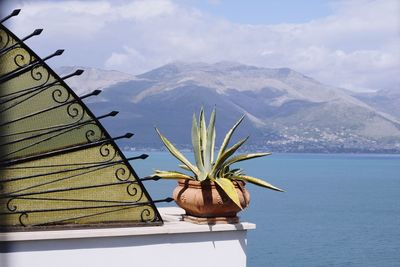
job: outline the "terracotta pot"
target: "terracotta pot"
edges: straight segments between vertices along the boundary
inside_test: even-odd
[[[218,187],[215,183],[208,180],[202,182],[182,179],[178,181],[178,185],[173,192],[173,197],[177,204],[179,206],[185,210],[187,215],[206,218],[215,217],[235,217],[237,213],[241,210],[226,194],[223,190]],[[234,184],[239,197],[240,202],[243,208],[247,207],[250,201],[250,196],[248,191],[244,187],[245,183],[241,181],[234,181]]]

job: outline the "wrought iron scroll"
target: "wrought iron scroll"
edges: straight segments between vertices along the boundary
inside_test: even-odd
[[[64,81],[70,77],[82,74],[80,70],[61,78],[47,65],[46,60],[62,54],[62,49],[44,58],[39,57],[23,41],[41,33],[40,28],[24,38],[19,39],[2,24],[6,20],[20,12],[14,11],[11,15],[2,20],[0,25],[0,210],[0,228],[15,230],[29,230],[66,227],[132,225],[159,225],[163,222],[154,203],[171,201],[170,198],[153,201],[143,185],[143,181],[156,180],[151,177],[139,178],[128,161],[145,159],[147,155],[126,158],[115,143],[116,139],[133,137],[130,133],[118,137],[112,138],[101,124],[100,120],[117,115],[116,111],[97,117],[85,106],[83,99],[100,94],[99,90],[79,98]]]

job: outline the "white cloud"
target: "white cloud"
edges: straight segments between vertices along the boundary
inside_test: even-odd
[[[380,1],[368,0],[336,1],[332,2],[333,14],[327,17],[299,24],[263,25],[248,25],[233,23],[171,0],[160,0],[118,1],[104,0],[100,1],[35,1],[21,2],[23,11],[19,17],[14,19],[13,29],[21,35],[28,34],[27,25],[46,28],[45,35],[32,42],[32,46],[44,53],[62,46],[70,51],[67,58],[59,60],[60,64],[69,64],[86,65],[109,68],[135,73],[139,73],[175,60],[212,62],[227,60],[268,67],[289,67],[328,84],[347,87],[354,90],[361,89],[399,88],[400,80],[398,73],[400,69],[400,26],[399,15],[400,3],[395,0]]]
[[[129,71],[137,73],[141,72],[143,67],[148,66],[146,67],[151,68],[147,63],[146,57],[144,56],[138,51],[134,48],[127,46],[123,47],[124,52],[113,52],[110,57],[106,60],[104,64],[105,68],[118,70]]]
[[[112,9],[110,14],[112,18],[119,19],[127,19],[144,20],[149,19],[160,16],[173,14],[175,7],[173,3],[169,1],[157,0],[151,0],[149,1],[137,1],[116,7],[115,9]]]

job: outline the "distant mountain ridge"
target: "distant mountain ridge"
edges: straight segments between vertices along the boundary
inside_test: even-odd
[[[374,107],[362,98],[354,96],[341,89],[325,85],[309,77],[288,68],[275,69],[255,67],[233,62],[221,62],[213,64],[174,62],[136,76],[116,74],[101,70],[97,70],[100,74],[96,76],[93,69],[91,75],[96,78],[93,82],[102,85],[103,92],[98,100],[92,99],[89,104],[96,114],[103,114],[113,109],[120,110],[120,118],[104,122],[111,132],[119,133],[130,129],[136,133],[136,141],[132,144],[122,144],[127,147],[144,148],[160,148],[161,144],[154,132],[155,125],[181,147],[190,147],[190,135],[191,115],[203,105],[208,113],[215,105],[217,109],[217,134],[220,138],[242,114],[246,114],[247,119],[237,136],[251,135],[248,149],[297,152],[393,152],[400,151],[400,123],[396,116]],[[83,84],[87,89],[92,82],[87,78]]]
[[[99,89],[104,89],[114,84],[135,79],[135,76],[133,75],[111,70],[105,70],[94,68],[75,66],[64,66],[56,69],[57,73],[62,76],[67,75],[73,72],[77,69],[83,69],[84,73],[81,75],[72,77],[67,80],[68,85],[79,95],[86,94],[94,90]]]
[[[381,90],[374,93],[353,93],[352,95],[356,98],[366,103],[377,110],[384,112],[393,116],[398,120],[400,120],[400,88],[397,88],[397,90]]]

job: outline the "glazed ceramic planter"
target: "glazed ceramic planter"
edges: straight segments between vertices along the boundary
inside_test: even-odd
[[[178,184],[173,193],[173,197],[179,207],[183,208],[186,212],[187,215],[203,218],[226,217],[236,218],[236,214],[241,210],[226,194],[223,190],[218,187],[215,183],[208,180],[202,182],[190,180],[179,180]],[[245,183],[241,181],[233,181],[238,194],[240,203],[243,209],[248,206],[250,199],[249,192],[244,187]]]

